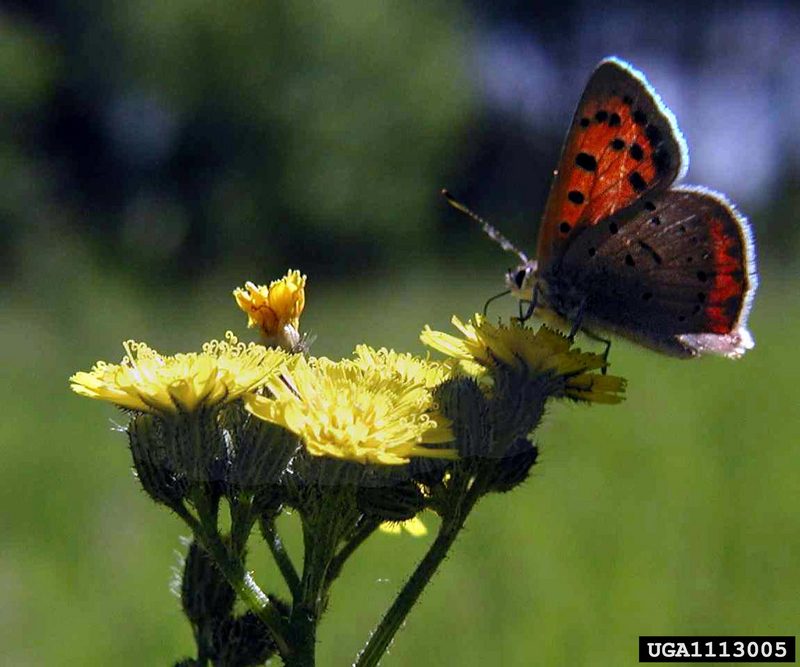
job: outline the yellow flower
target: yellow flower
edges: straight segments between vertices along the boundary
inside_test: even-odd
[[[282,279],[273,281],[268,285],[256,285],[248,280],[244,288],[237,288],[232,292],[238,305],[248,316],[248,327],[258,327],[268,339],[287,339],[296,343],[299,339],[299,320],[305,305],[305,288],[307,277],[296,270],[290,270]]]
[[[278,424],[301,437],[309,454],[365,464],[399,465],[408,463],[411,457],[455,458],[455,450],[427,447],[451,441],[453,437],[448,420],[435,413],[431,389],[426,385],[429,375],[436,372],[437,364],[431,364],[429,370],[423,370],[428,362],[421,361],[415,377],[404,377],[411,366],[396,359],[397,364],[391,362],[393,352],[379,352],[363,347],[357,360],[332,361],[324,358],[309,360],[302,358],[280,378],[273,378],[265,384],[272,396],[249,395],[244,398],[247,409],[257,417]]]
[[[417,516],[405,521],[395,522],[387,521],[380,524],[379,528],[381,532],[394,535],[399,535],[404,531],[408,533],[413,537],[421,537],[427,535],[428,530],[424,522]]]
[[[236,399],[244,393],[255,389],[267,382],[292,357],[288,353],[258,345],[240,343],[231,332],[226,332],[226,341],[214,340],[203,345],[202,352],[169,356],[161,354],[141,342],[127,341],[124,345],[126,355],[120,364],[111,364],[101,361],[97,362],[90,372],[77,372],[70,379],[72,389],[80,395],[111,402],[121,407],[156,414],[172,414],[179,411],[188,412]]]
[[[451,377],[452,373],[452,364],[432,361],[416,357],[409,353],[400,353],[382,348],[376,350],[364,344],[355,347],[355,361],[358,366],[367,370],[371,368],[381,368],[410,382],[421,383],[427,388],[432,389]]]
[[[504,367],[536,374],[547,374],[564,380],[564,395],[575,399],[603,403],[617,403],[621,401],[625,386],[624,378],[593,372],[605,368],[606,363],[602,355],[586,353],[571,349],[572,343],[567,337],[545,326],[535,331],[516,322],[510,325],[493,325],[480,315],[476,315],[473,322],[462,323],[455,315],[451,321],[462,332],[463,338],[432,330],[427,325],[420,336],[423,343],[459,361],[464,371],[473,376],[482,377],[493,369]]]

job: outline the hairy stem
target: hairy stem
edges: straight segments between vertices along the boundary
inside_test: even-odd
[[[198,521],[184,506],[175,510],[192,530],[196,539],[212,558],[228,582],[248,608],[255,613],[267,628],[280,654],[285,657],[292,651],[285,637],[284,623],[280,614],[244,567],[240,559],[231,556],[228,549],[211,521],[203,520],[212,518],[205,516],[202,508],[197,508],[202,518]]]
[[[463,495],[461,501],[452,506],[444,517],[435,541],[404,586],[391,606],[373,633],[354,664],[357,667],[376,667],[399,629],[403,624],[414,605],[446,556],[460,531],[469,513],[481,495],[482,490],[476,483]]]
[[[300,586],[300,577],[277,531],[274,519],[265,519],[263,517],[260,521],[260,526],[262,534],[276,563],[277,564],[293,598],[299,596]]]

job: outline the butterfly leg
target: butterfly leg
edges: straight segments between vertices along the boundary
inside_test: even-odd
[[[483,314],[486,318],[490,303],[510,293],[510,290],[506,290],[502,292],[489,298],[486,302],[483,309]]]
[[[581,329],[582,322],[586,303],[586,299],[583,299],[575,311],[575,315],[572,319],[572,324],[568,338],[570,342],[574,342],[575,336]]]
[[[605,348],[602,355],[604,364],[601,372],[604,376],[607,372],[608,357],[610,350],[611,344],[610,340],[602,337],[590,330],[581,327],[583,318],[586,301],[584,299],[578,308],[568,337],[572,343],[578,331],[582,331],[588,338],[605,344]]]
[[[539,296],[539,285],[537,281],[533,288],[532,299],[529,301],[519,300],[519,313],[518,322],[523,323],[532,317],[538,304]],[[523,304],[527,303],[527,308],[523,314]]]
[[[583,329],[583,333],[589,338],[593,340],[604,344],[605,348],[602,356],[605,364],[602,370],[602,374],[605,375],[607,371],[608,358],[611,347],[611,340],[603,337],[588,329]]]

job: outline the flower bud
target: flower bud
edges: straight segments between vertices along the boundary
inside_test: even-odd
[[[233,295],[238,305],[248,316],[248,327],[259,327],[268,345],[281,347],[286,350],[295,351],[302,349],[304,340],[299,333],[299,320],[305,306],[305,294],[306,276],[297,271],[290,270],[282,279],[273,281],[268,285],[257,285],[248,281],[243,288],[234,289]]]
[[[241,667],[253,667],[264,664],[275,652],[275,647],[263,622],[253,612],[249,611],[243,615],[233,618],[227,618],[215,629],[213,642],[216,659],[213,664]]]
[[[363,483],[374,484],[372,477],[372,468],[367,465],[346,460],[310,454],[306,449],[301,448],[292,462],[292,482],[303,486],[330,487],[357,486]]]
[[[168,458],[164,440],[163,422],[159,418],[145,414],[140,414],[132,418],[127,430],[130,449],[136,474],[143,488],[156,502],[171,506],[177,505],[185,495],[188,487],[185,476],[176,470]]]
[[[492,430],[489,418],[489,408],[483,393],[477,382],[472,379],[463,377],[448,381],[439,386],[436,392],[436,399],[443,414],[452,421],[452,427],[456,437],[456,447],[461,458],[468,458],[479,456],[487,456],[491,453],[492,443]]]
[[[300,446],[297,436],[276,425],[256,418],[244,411],[238,404],[226,411],[226,423],[230,440],[230,467],[228,482],[235,492],[239,490],[257,492],[264,487],[270,487],[278,484],[285,472],[290,461]]]
[[[236,597],[235,593],[213,561],[194,540],[190,545],[185,561],[181,586],[181,602],[186,615],[193,625],[200,627],[217,625],[231,614]]]
[[[175,469],[184,473],[190,482],[199,482],[220,481],[226,466],[227,455],[224,435],[218,423],[219,407],[213,407],[200,409],[193,413],[179,413],[173,417],[164,420],[168,447],[171,452],[170,458],[174,461]]]
[[[553,379],[546,374],[531,372],[526,368],[520,369],[501,368],[494,374],[495,386],[490,408],[496,444],[501,451],[506,445],[520,438],[524,438],[537,427],[544,413],[545,402],[553,393]]]
[[[517,438],[502,458],[494,460],[491,470],[487,472],[489,489],[493,491],[503,493],[511,490],[526,480],[532,467],[536,463],[538,455],[538,447],[525,438]]]
[[[414,457],[409,464],[409,475],[412,480],[428,488],[434,487],[441,483],[455,462],[449,460],[420,457]]]
[[[356,500],[358,507],[365,515],[385,521],[405,521],[417,515],[425,506],[426,501],[425,497],[417,484],[411,480],[390,486],[359,487]]]

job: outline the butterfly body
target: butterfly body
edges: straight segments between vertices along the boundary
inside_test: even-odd
[[[698,187],[672,185],[687,172],[688,153],[673,116],[639,72],[614,57],[601,62],[586,87],[570,127],[540,227],[536,261],[528,260],[507,275],[508,288],[522,299],[533,301],[537,311],[548,312],[580,329],[614,333],[661,352],[682,358],[708,353],[737,358],[754,345],[747,327],[747,318],[757,282],[753,247],[748,222],[723,195]]]

